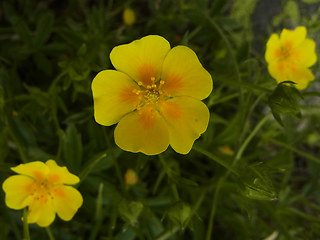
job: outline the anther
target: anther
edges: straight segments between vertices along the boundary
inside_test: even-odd
[[[151,89],[152,87],[149,85],[147,85],[147,89]]]
[[[151,77],[151,81],[154,82],[155,81],[155,77]]]
[[[142,86],[143,84],[140,80],[138,83],[139,86]]]
[[[162,80],[160,82],[161,86],[162,85],[166,82]]]
[[[156,88],[157,87],[156,84],[152,84],[152,88]]]

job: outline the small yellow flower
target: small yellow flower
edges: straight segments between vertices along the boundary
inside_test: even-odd
[[[127,25],[132,25],[134,24],[136,20],[136,16],[134,11],[130,8],[126,8],[123,13],[123,22]]]
[[[49,160],[45,163],[38,161],[22,164],[12,168],[11,169],[20,175],[11,176],[5,180],[2,186],[6,194],[5,199],[6,204],[9,208],[16,209],[22,209],[28,206],[28,223],[37,223],[39,226],[44,227],[49,225],[54,221],[56,212],[60,218],[66,221],[70,220],[74,215],[78,209],[82,205],[83,199],[78,190],[70,186],[79,182],[79,178],[68,171],[66,167],[59,167],[54,160]]]
[[[296,83],[296,87],[300,90],[306,88],[310,81],[314,80],[314,76],[308,67],[314,65],[317,59],[315,51],[315,42],[312,40],[305,37],[307,32],[305,27],[300,26],[293,30],[283,29],[279,37],[277,34],[272,34],[267,43],[265,57],[268,64],[268,69],[271,76],[276,79],[278,83],[285,81],[291,81]]]
[[[201,100],[209,96],[213,86],[211,75],[203,68],[196,55],[190,48],[183,46],[178,46],[171,49],[168,41],[161,36],[151,35],[135,41],[113,48],[110,54],[111,61],[116,70],[104,70],[97,74],[92,83],[92,87],[94,103],[94,115],[97,123],[108,126],[118,123],[115,129],[114,135],[116,144],[121,148],[127,151],[144,153],[148,155],[154,155],[165,151],[170,144],[175,151],[182,154],[187,154],[191,149],[194,141],[206,130],[209,119],[209,111],[207,107]]]
[[[219,150],[223,153],[227,155],[233,155],[234,153],[234,151],[228,146],[222,146],[218,148],[220,149]]]
[[[138,177],[135,171],[131,169],[128,169],[125,174],[125,183],[128,185],[133,185],[138,182]]]

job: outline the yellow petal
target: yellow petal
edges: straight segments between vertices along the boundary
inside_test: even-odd
[[[280,40],[283,47],[287,49],[292,49],[298,46],[305,40],[306,36],[306,28],[302,26],[300,26],[293,30],[283,29],[280,35]]]
[[[279,52],[281,48],[281,45],[280,40],[277,34],[272,34],[267,42],[266,47],[265,58],[268,63],[272,63],[270,62],[275,61],[279,58]]]
[[[48,198],[48,200],[44,202],[35,200],[29,205],[28,212],[29,210],[28,219],[28,223],[36,223],[40,226],[42,227],[46,227],[50,225],[54,220],[55,218],[55,213],[56,215],[54,208],[51,198]]]
[[[206,131],[208,125],[210,113],[207,107],[204,103],[199,100],[189,97],[178,97],[170,99],[160,105],[160,112],[163,116],[168,124],[170,136],[170,144],[175,151],[182,154],[186,154],[190,151],[195,140],[200,137],[201,134]]]
[[[16,209],[21,209],[27,206],[29,198],[29,197],[32,193],[33,188],[35,181],[31,178],[27,176],[21,175],[15,175],[10,177],[5,180],[2,186],[3,189],[6,194],[5,199],[6,204],[9,208]]]
[[[305,88],[307,88],[306,87],[310,81],[314,80],[314,76],[311,71],[307,68],[298,66],[295,64],[288,62],[275,62],[273,63],[268,65],[268,70],[272,77],[276,79],[278,83],[285,81],[291,81],[296,83],[295,87],[301,90]]]
[[[127,74],[137,82],[140,82],[146,86],[153,84],[152,78],[159,80],[161,72],[162,65],[165,57],[170,50],[170,45],[168,41],[160,36],[154,35],[150,35],[137,40],[136,40],[128,44],[121,45],[114,48],[113,49],[110,54],[110,58],[113,65],[116,69],[122,72]]]
[[[190,48],[183,46],[177,46],[170,51],[165,59],[163,66],[162,75],[162,79],[164,83],[162,87],[163,91],[173,96],[190,96],[201,100],[209,96],[213,88],[213,84],[211,76],[203,67],[199,61],[196,55]]]
[[[133,92],[140,89],[138,85],[131,79],[125,74],[117,71],[111,70],[106,70],[100,72],[94,79],[92,83],[92,88],[94,103],[94,113],[95,119],[99,124],[109,126],[116,123],[126,114],[134,110],[139,101],[139,96]]]
[[[79,182],[79,178],[75,175],[70,173],[66,167],[62,167],[58,166],[54,160],[48,160],[45,164],[49,167],[50,171],[48,175],[48,182],[50,185],[59,184],[68,184],[72,185],[77,183]]]
[[[14,172],[24,175],[29,176],[37,180],[38,181],[42,181],[46,178],[49,171],[49,169],[43,162],[37,161],[33,161],[35,162],[30,162],[25,164],[21,164],[15,167],[11,168]]]
[[[54,208],[60,218],[66,221],[69,221],[74,215],[81,206],[82,206],[83,200],[82,196],[79,191],[72,187],[68,186],[60,186],[56,188],[55,188],[53,196],[54,196],[53,201]]]
[[[315,43],[313,40],[309,39],[305,39],[299,46],[292,50],[291,56],[290,57],[290,61],[294,62],[295,63],[304,67],[309,67],[313,65],[317,60],[317,56],[315,50]]]
[[[123,118],[118,124],[115,130],[114,135],[116,144],[122,149],[127,151],[134,152],[141,152],[147,155],[155,155],[160,153],[166,150],[169,144],[169,136],[168,129],[164,120],[152,106],[144,106],[141,110],[130,113]]]
[[[296,83],[295,87],[298,89],[302,90],[306,88],[308,86],[309,82],[314,80],[314,76],[312,72],[308,68],[300,67],[295,67],[291,68],[291,77],[292,81]]]

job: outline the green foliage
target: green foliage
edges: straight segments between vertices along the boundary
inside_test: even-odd
[[[266,0],[162,1],[145,0],[105,1],[100,0],[92,1],[75,0],[57,1],[14,0],[0,2],[0,174],[1,183],[13,173],[10,168],[21,163],[53,159],[80,177],[80,183],[76,186],[83,195],[84,203],[72,220],[67,223],[57,218],[50,227],[55,240],[115,240],[154,239],[159,240],[190,239],[244,239],[302,239],[320,239],[319,223],[320,119],[319,66],[318,62],[312,69],[317,79],[301,92],[289,83],[279,84],[269,76],[264,58],[265,44],[271,32],[280,32],[283,27],[292,28],[298,25],[305,25],[308,29],[308,37],[319,40],[320,32],[318,1],[310,0],[270,1]],[[157,34],[166,38],[172,47],[183,44],[193,49],[203,65],[212,75],[214,82],[214,91],[205,101],[210,110],[211,117],[207,131],[196,141],[192,151],[187,155],[180,155],[169,149],[159,156],[148,156],[123,151],[114,144],[113,127],[103,127],[94,121],[91,81],[100,70],[113,68],[108,57],[112,47],[138,39],[149,34]],[[22,212],[6,208],[4,191],[0,190],[0,240],[22,240]],[[138,19],[131,27],[122,23],[122,12],[127,7],[133,8]],[[49,239],[46,231],[34,224],[30,224],[31,239]],[[127,169],[134,169],[140,181],[133,185],[125,185],[124,174]],[[270,8],[263,8],[267,4]]]

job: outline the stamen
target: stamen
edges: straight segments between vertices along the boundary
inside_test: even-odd
[[[151,77],[151,81],[154,82],[155,81],[155,77]]]

